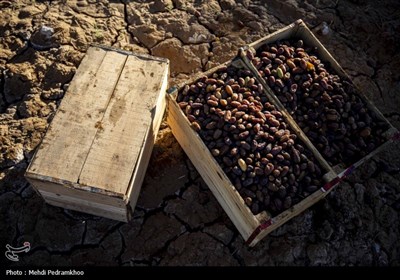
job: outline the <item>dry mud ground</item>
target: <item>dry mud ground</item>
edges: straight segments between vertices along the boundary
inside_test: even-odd
[[[313,28],[324,21],[330,25],[330,33],[319,38],[384,114],[396,127],[400,128],[400,34],[400,5],[398,1],[332,0],[208,1],[195,0],[131,1],[0,1],[0,253],[6,243],[17,246],[28,240],[33,248],[13,265],[95,265],[122,266],[145,265],[212,265],[216,266],[259,265],[295,265],[302,266],[331,265],[380,265],[400,266],[400,152],[397,144],[364,165],[326,198],[271,234],[254,248],[245,247],[243,240],[177,143],[166,125],[162,126],[132,222],[127,224],[50,206],[44,203],[24,178],[23,174],[86,50],[90,43],[98,43],[169,58],[171,62],[171,83],[188,78],[193,73],[207,69],[227,60],[235,54],[237,47],[266,35],[300,18]],[[2,252],[1,263],[7,262]]]

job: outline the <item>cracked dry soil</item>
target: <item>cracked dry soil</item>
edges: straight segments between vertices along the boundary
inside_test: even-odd
[[[317,35],[322,42],[348,72],[364,92],[396,127],[400,129],[400,53],[400,4],[395,0],[378,1],[356,0],[321,0],[253,1],[245,0],[193,1],[172,0],[152,1],[91,1],[87,0],[59,1],[0,1],[0,249],[4,251],[7,243],[17,247],[28,240],[33,248],[17,262],[7,265],[95,265],[118,266],[149,265],[213,265],[217,266],[284,265],[310,266],[323,265],[380,265],[400,266],[400,150],[394,145],[365,164],[323,200],[269,235],[254,248],[245,247],[243,240],[178,144],[166,124],[162,125],[132,221],[127,224],[46,205],[22,176],[85,52],[90,43],[99,43],[138,52],[170,58],[171,64],[171,84],[189,78],[191,74],[208,69],[233,57],[238,47],[260,38],[301,18],[312,28],[324,21],[330,25],[330,32],[327,36]],[[7,262],[2,252],[1,262]]]

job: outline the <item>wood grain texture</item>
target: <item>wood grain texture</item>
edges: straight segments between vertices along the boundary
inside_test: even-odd
[[[92,145],[79,177],[79,183],[83,185],[93,186],[124,195],[127,191],[132,175],[138,163],[138,158],[143,146],[147,140],[147,132],[152,124],[153,114],[156,104],[157,97],[160,95],[161,86],[166,68],[164,63],[145,60],[132,56],[128,56],[126,63],[112,97],[105,112],[104,116],[99,122],[99,127]]]
[[[121,209],[125,207],[125,202],[118,197],[107,195],[101,193],[91,192],[84,189],[79,188],[75,188],[63,182],[58,182],[54,179],[50,177],[40,176],[34,175],[36,174],[32,174],[26,179],[39,191],[43,191],[50,192],[56,195],[61,196],[69,196],[74,197],[101,204],[108,205],[121,208]]]
[[[141,186],[143,182],[150,159],[153,147],[156,141],[158,132],[163,118],[166,106],[166,92],[168,85],[168,81],[169,67],[166,63],[163,75],[164,77],[160,83],[160,90],[161,94],[159,95],[154,111],[153,109],[154,116],[153,120],[146,134],[146,141],[139,156],[138,162],[138,166],[133,175],[128,189],[126,195],[129,200],[128,203],[131,207],[135,206],[140,193]]]
[[[29,171],[36,172],[40,174],[73,182],[77,182],[81,170],[89,152],[91,145],[98,130],[96,123],[103,116],[125,63],[126,57],[114,52],[106,52],[100,49],[92,48],[88,51],[79,68],[37,152],[34,157],[31,165]]]
[[[48,192],[43,190],[39,190],[41,195],[49,204],[67,209],[88,213],[94,215],[103,217],[115,220],[126,222],[128,221],[127,212],[125,208],[120,208],[112,206],[101,204],[85,199],[78,198],[74,196],[68,196],[64,195],[60,196],[57,195],[52,192]]]

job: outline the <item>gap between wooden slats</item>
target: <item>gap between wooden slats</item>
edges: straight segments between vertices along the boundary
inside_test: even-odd
[[[34,159],[34,163],[31,172],[36,172],[39,174],[72,182],[77,182],[79,175],[88,153],[89,149],[97,130],[96,123],[103,115],[126,60],[126,56],[113,52],[109,52],[96,48],[90,48],[82,62],[70,86]]]
[[[135,170],[136,163],[145,139],[146,132],[152,121],[152,112],[156,99],[159,94],[159,86],[160,82],[159,77],[161,77],[164,71],[164,65],[159,63],[141,59],[134,56],[129,56],[126,62],[125,66],[103,118],[99,124],[100,129],[98,130],[90,150],[79,177],[79,183],[84,185],[93,186],[118,193],[125,194],[132,176]]]

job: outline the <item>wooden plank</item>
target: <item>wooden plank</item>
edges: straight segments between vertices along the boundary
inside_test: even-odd
[[[58,182],[51,177],[39,176],[34,174],[31,176],[26,176],[27,180],[33,185],[36,190],[40,191],[44,191],[53,193],[57,195],[74,197],[85,200],[95,202],[100,204],[109,205],[114,207],[118,207],[122,209],[126,207],[124,201],[117,197],[91,192],[81,189],[77,189],[70,185],[62,184],[64,183]]]
[[[61,196],[48,191],[39,190],[40,193],[46,201],[48,203],[55,206],[77,211],[88,213],[94,215],[116,220],[120,221],[127,222],[127,212],[126,208],[120,208],[109,206],[107,206],[83,199],[62,195]]]
[[[144,146],[139,157],[138,163],[138,167],[135,171],[130,183],[127,194],[129,206],[134,207],[137,201],[150,159],[154,144],[156,142],[157,136],[164,114],[166,106],[166,92],[168,85],[168,81],[169,67],[168,62],[165,66],[164,77],[161,81],[160,88],[161,93],[158,98],[157,103],[155,106],[154,115],[153,121],[151,126],[146,134],[146,141]]]
[[[244,238],[248,238],[259,223],[248,207],[245,205],[244,201],[221,168],[212,156],[210,152],[198,134],[194,132],[190,126],[189,122],[182,112],[175,100],[170,96],[168,96],[168,111],[167,120],[173,134],[200,174],[218,201]]]
[[[157,98],[160,94],[161,86],[163,80],[159,81],[165,74],[166,68],[166,64],[149,60],[145,60],[134,56],[128,56],[126,63],[111,99],[105,113],[90,150],[79,177],[79,183],[84,185],[97,187],[109,191],[125,195],[129,186],[130,181],[136,167],[139,155],[146,140],[146,134],[152,123],[153,112]]]
[[[74,182],[78,182],[78,177],[88,154],[91,144],[98,129],[96,122],[101,119],[107,106],[126,60],[126,56],[113,52],[106,52],[97,48],[90,48],[80,66],[40,146],[32,161],[29,171],[35,173]]]

